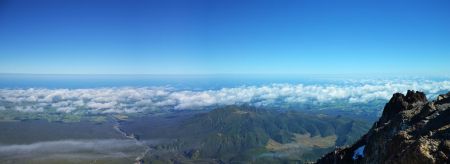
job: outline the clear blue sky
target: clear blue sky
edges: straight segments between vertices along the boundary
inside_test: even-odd
[[[289,1],[203,0],[166,0],[152,1],[130,0],[0,0],[0,73],[87,74],[209,74],[232,73],[281,74],[342,74],[393,73],[450,74],[450,1],[423,0],[385,1],[375,0],[340,1],[302,0]]]

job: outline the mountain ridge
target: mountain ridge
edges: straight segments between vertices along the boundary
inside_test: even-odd
[[[281,163],[291,162],[296,163],[303,163],[317,160],[323,154],[339,146],[351,144],[369,129],[371,124],[366,121],[339,116],[319,114],[309,114],[301,111],[289,110],[269,110],[246,105],[240,106],[233,105],[215,109],[208,112],[197,113],[177,121],[171,115],[142,118],[142,120],[163,119],[164,128],[153,128],[153,126],[143,126],[146,128],[133,128],[134,126],[153,125],[149,122],[144,122],[136,120],[130,120],[122,122],[122,127],[125,131],[138,135],[141,140],[157,140],[165,137],[165,140],[150,145],[151,149],[144,161],[155,163],[159,162],[168,163],[239,163]]]
[[[318,164],[337,163],[409,163],[450,163],[450,93],[439,95],[435,101],[428,101],[423,92],[408,90],[407,94],[395,93],[388,103],[386,104],[381,117],[379,121],[375,122],[370,130],[351,146],[338,148],[327,154],[317,161]]]

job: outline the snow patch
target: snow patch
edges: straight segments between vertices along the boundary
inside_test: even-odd
[[[364,150],[366,145],[364,145],[355,150],[352,158],[354,159],[352,160],[356,160],[360,158],[364,158]]]

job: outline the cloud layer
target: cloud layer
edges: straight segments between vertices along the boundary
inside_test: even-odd
[[[192,90],[178,90],[174,88],[166,87],[133,87],[111,88],[75,89],[47,89],[43,88],[17,89],[0,89],[0,110],[11,109],[26,112],[41,112],[47,110],[53,110],[70,113],[83,110],[95,113],[127,113],[140,112],[148,110],[160,110],[173,109],[177,110],[194,109],[203,109],[206,107],[247,103],[256,106],[269,106],[276,103],[322,103],[339,101],[343,101],[347,103],[362,103],[380,99],[388,99],[396,92],[405,92],[408,90],[416,90],[425,91],[429,97],[433,97],[440,93],[450,91],[450,81],[412,80],[385,80],[383,81],[349,82],[337,84],[307,85],[305,84],[275,84],[256,86],[244,86],[232,88],[224,88],[216,90],[190,91]]]
[[[30,144],[18,145],[0,145],[0,159],[12,159],[17,158],[21,159],[26,158],[62,158],[66,159],[71,158],[77,159],[106,158],[133,158],[137,156],[144,148],[138,145],[132,140],[105,139],[107,140],[67,140],[53,141],[39,142]]]

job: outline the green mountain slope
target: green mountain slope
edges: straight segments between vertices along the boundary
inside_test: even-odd
[[[219,108],[206,113],[201,113],[180,121],[175,125],[167,126],[162,129],[152,131],[154,138],[143,135],[142,138],[151,139],[159,139],[166,137],[164,142],[160,142],[152,145],[153,150],[149,154],[146,161],[174,162],[189,163],[193,162],[197,163],[201,162],[214,163],[232,163],[236,162],[241,163],[260,163],[265,162],[269,163],[280,162],[295,162],[314,161],[326,152],[332,149],[336,146],[340,146],[352,143],[356,140],[370,128],[370,125],[366,122],[354,120],[339,116],[313,115],[307,114],[297,111],[280,111],[260,109],[254,107],[244,106],[230,106]]]

